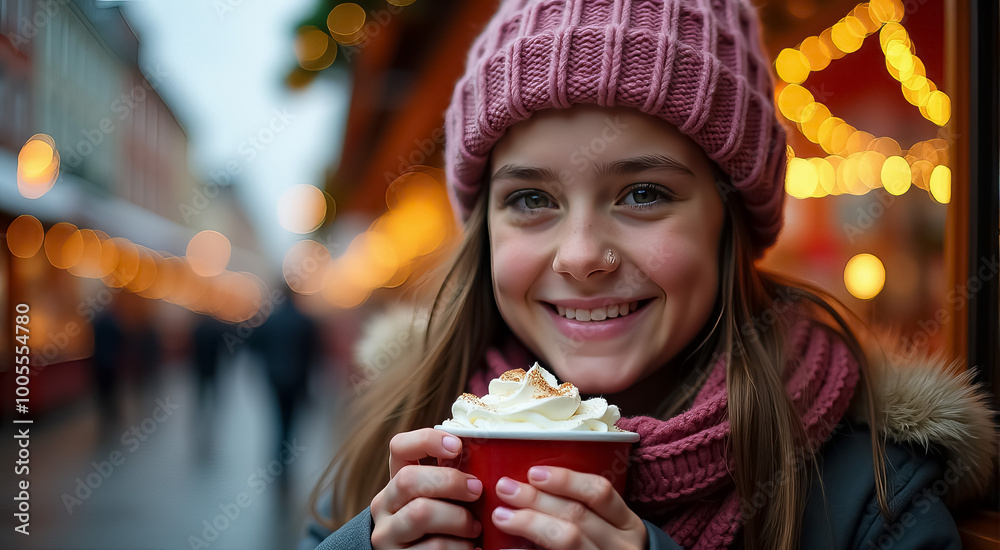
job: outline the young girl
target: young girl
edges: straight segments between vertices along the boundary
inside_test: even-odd
[[[772,107],[773,87],[754,9],[742,0],[508,0],[473,46],[447,115],[447,176],[456,206],[466,221],[466,231],[426,321],[375,337],[407,345],[360,399],[351,432],[333,463],[332,507],[319,518],[333,533],[314,525],[302,547],[331,548],[471,548],[483,521],[552,549],[782,548],[958,548],[957,529],[942,499],[955,503],[988,487],[997,445],[991,414],[965,375],[949,375],[935,362],[910,360],[903,368],[875,368],[843,317],[820,295],[757,270],[753,262],[775,241],[782,224],[785,136]],[[601,394],[624,412],[618,427],[641,434],[631,456],[629,487],[621,498],[603,478],[552,467],[531,469],[529,484],[506,479],[491,488],[469,475],[434,464],[462,452],[459,439],[430,427],[449,417],[451,404],[464,390],[483,395],[487,382],[510,368],[526,368],[535,360],[586,394]],[[463,506],[487,491],[495,491],[507,505],[475,519]]]

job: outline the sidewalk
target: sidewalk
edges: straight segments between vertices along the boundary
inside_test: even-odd
[[[292,442],[285,442],[282,455],[277,454],[277,412],[260,367],[249,355],[241,355],[219,374],[216,412],[199,413],[193,377],[187,368],[166,368],[161,383],[141,397],[136,391],[123,397],[125,422],[100,444],[98,409],[90,399],[54,415],[36,420],[31,433],[31,534],[28,538],[13,532],[13,499],[5,498],[0,508],[6,526],[0,538],[0,548],[80,550],[196,549],[201,548],[242,550],[294,548],[312,487],[332,455],[335,395],[314,396],[314,408],[303,410]],[[3,468],[4,495],[13,495],[11,468]],[[16,450],[5,440],[3,456],[16,457]]]

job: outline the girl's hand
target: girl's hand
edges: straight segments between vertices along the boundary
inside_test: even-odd
[[[471,539],[479,535],[481,526],[464,507],[447,500],[470,502],[476,500],[482,492],[482,483],[474,477],[451,468],[419,464],[423,458],[453,458],[461,452],[461,441],[456,437],[439,430],[426,428],[395,435],[390,442],[390,483],[372,499],[370,510],[374,524],[371,539],[373,549],[396,548],[432,548],[473,550]]]
[[[529,470],[529,484],[520,483],[508,478],[501,478],[496,487],[497,495],[514,509],[499,507],[492,513],[492,520],[502,531],[526,538],[546,549],[552,550],[573,549],[596,550],[643,549],[648,544],[645,526],[641,519],[630,510],[608,480],[601,476],[581,473],[564,468],[535,466]]]

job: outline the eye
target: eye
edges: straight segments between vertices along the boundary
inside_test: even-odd
[[[554,201],[545,193],[538,190],[530,189],[518,191],[512,194],[506,201],[506,205],[525,210],[533,210],[554,207]]]
[[[656,184],[643,182],[635,184],[629,187],[620,201],[620,204],[634,208],[642,208],[654,205],[660,202],[665,202],[675,200],[674,194],[666,188]]]

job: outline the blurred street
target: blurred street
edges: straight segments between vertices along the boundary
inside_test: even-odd
[[[438,298],[439,268],[452,260],[464,234],[446,184],[445,114],[466,66],[466,54],[501,0],[286,0],[275,2],[212,1],[0,0],[0,423],[8,426],[0,439],[0,550],[296,549],[312,490],[337,449],[344,404],[397,364],[413,318]],[[901,355],[943,354],[992,374],[996,360],[996,156],[973,164],[975,148],[995,154],[995,142],[976,143],[976,123],[996,131],[996,118],[980,117],[967,83],[981,71],[995,78],[995,65],[970,66],[960,11],[977,2],[759,0],[759,10],[776,83],[774,109],[788,133],[783,228],[778,242],[757,260],[759,268],[821,288],[877,333],[892,334]],[[554,16],[554,7],[539,2],[539,15],[517,25]],[[380,329],[399,331],[383,341],[361,339]],[[739,188],[719,179],[721,199]],[[753,329],[771,326],[778,318],[763,316]],[[409,315],[398,327],[384,320]],[[977,176],[988,165],[995,180]]]
[[[305,410],[282,457],[273,456],[279,426],[263,369],[254,356],[242,353],[219,371],[216,408],[200,413],[193,374],[184,364],[165,367],[161,382],[144,394],[136,389],[124,392],[119,403],[125,419],[115,434],[100,442],[98,406],[90,398],[44,418],[31,427],[30,495],[32,511],[29,538],[5,529],[0,537],[0,548],[69,550],[74,549],[114,550],[204,548],[241,550],[295,548],[311,489],[328,462],[335,437],[329,430],[337,402],[323,380],[324,397],[309,396],[315,406]],[[14,501],[6,499],[0,505],[3,517],[12,517]],[[4,487],[13,487],[12,468],[4,468]],[[4,442],[4,457],[16,455],[8,437]]]

